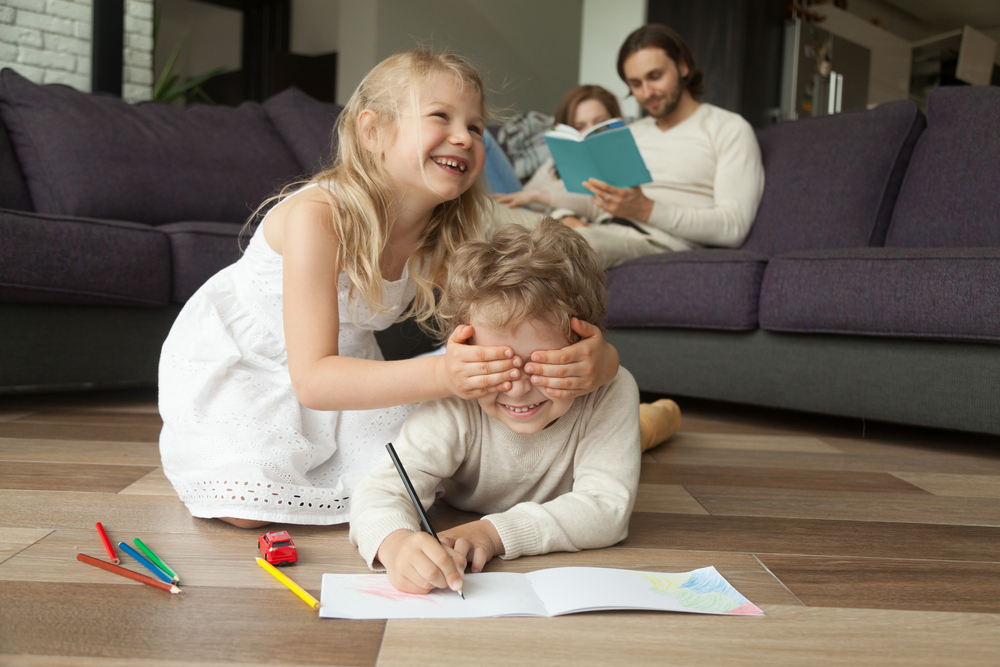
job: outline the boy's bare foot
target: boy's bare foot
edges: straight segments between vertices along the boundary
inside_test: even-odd
[[[226,517],[220,517],[220,520],[228,523],[240,528],[247,529],[256,529],[270,524],[271,522],[266,521],[248,520]]]
[[[677,404],[669,399],[661,399],[649,404],[644,403],[639,405],[641,451],[645,451],[666,441],[679,430],[681,422],[681,413]]]

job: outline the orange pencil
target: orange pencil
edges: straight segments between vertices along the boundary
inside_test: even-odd
[[[106,533],[104,528],[100,522],[96,522],[96,526],[97,530],[111,561],[116,565],[120,564],[120,560],[117,555]]]
[[[84,554],[80,553],[77,556],[77,560],[100,568],[115,574],[129,578],[138,582],[164,590],[173,594],[181,594],[184,592],[180,588],[175,585],[169,584],[115,565],[100,560]]]

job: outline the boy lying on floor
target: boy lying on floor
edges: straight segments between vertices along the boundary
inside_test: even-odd
[[[466,401],[456,397],[424,402],[406,422],[394,446],[425,509],[441,496],[454,508],[486,514],[482,519],[438,533],[443,545],[424,532],[402,482],[388,455],[382,457],[357,487],[351,500],[350,538],[371,568],[386,567],[390,581],[401,591],[424,594],[435,588],[459,589],[467,563],[478,573],[493,556],[511,559],[527,555],[605,547],[624,539],[638,486],[640,459],[637,385],[629,372],[621,367],[613,381],[577,398],[553,398],[532,383],[532,377],[524,372],[508,391]],[[490,241],[465,244],[454,256],[441,306],[444,328],[471,323],[475,345],[507,345],[524,360],[535,350],[562,349],[579,337],[573,330],[573,318],[601,327],[606,307],[604,274],[587,242],[575,231],[548,219],[532,231],[513,224],[499,229]]]

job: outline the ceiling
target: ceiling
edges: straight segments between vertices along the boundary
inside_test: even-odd
[[[1000,0],[883,0],[888,3],[933,26],[945,29],[959,28],[966,24],[980,29],[1000,26]]]

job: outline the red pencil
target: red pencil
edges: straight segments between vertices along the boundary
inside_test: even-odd
[[[107,535],[104,528],[99,521],[96,525],[97,530],[111,561],[116,565],[120,564],[120,560],[117,556],[112,544]]]
[[[100,560],[84,554],[80,553],[77,556],[77,560],[100,568],[118,575],[123,576],[144,584],[149,585],[174,594],[182,594],[183,592],[179,587],[152,578],[115,565]]]

